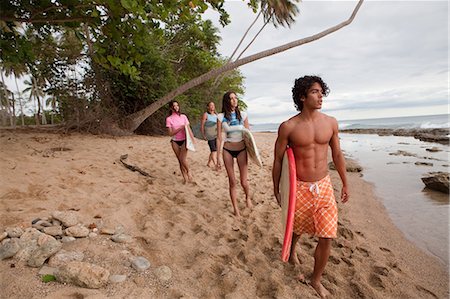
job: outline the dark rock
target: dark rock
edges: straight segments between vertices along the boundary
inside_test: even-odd
[[[407,152],[402,150],[397,150],[397,152],[393,153],[389,153],[389,155],[393,155],[400,156],[398,155],[407,156],[411,156],[416,157],[418,156],[412,153]]]
[[[433,166],[433,163],[426,162],[422,162],[418,161],[414,163],[415,165],[424,166]]]
[[[347,159],[345,163],[346,163],[346,171],[349,172],[361,172],[363,169],[358,163],[352,160]],[[329,162],[328,166],[330,170],[336,170],[336,168],[333,162]]]
[[[433,152],[438,152],[443,150],[440,150],[440,149],[436,147],[431,147],[433,148],[427,148],[426,151]]]
[[[425,184],[427,188],[449,194],[449,173],[447,172],[429,172],[427,176],[422,178],[423,183]]]

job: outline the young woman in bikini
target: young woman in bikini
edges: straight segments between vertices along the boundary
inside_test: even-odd
[[[178,160],[180,169],[183,177],[183,183],[190,182],[192,181],[192,177],[189,171],[187,160],[186,135],[185,127],[187,126],[190,131],[189,121],[186,115],[180,113],[180,109],[178,101],[173,101],[169,104],[170,106],[170,115],[166,119],[166,126],[168,129],[168,133],[171,137],[171,145],[174,152]],[[192,131],[191,134],[193,136]]]
[[[201,125],[200,129],[204,139],[207,140],[210,149],[210,153],[207,165],[208,167],[212,167],[217,170],[217,114],[215,110],[215,106],[214,102],[209,102],[207,105],[207,111],[202,115]]]
[[[223,159],[229,181],[229,191],[235,216],[239,217],[240,214],[237,202],[237,186],[236,177],[234,171],[234,159],[236,159],[240,174],[240,182],[245,194],[247,207],[252,209],[252,203],[249,195],[248,172],[248,159],[244,141],[243,140],[242,131],[244,127],[248,129],[249,125],[247,114],[238,110],[238,100],[235,92],[229,91],[223,95],[222,112],[218,116],[217,128],[218,144],[222,145],[222,129],[226,136],[223,141]],[[221,167],[220,161],[218,161],[218,168]],[[219,146],[219,155],[221,149]]]

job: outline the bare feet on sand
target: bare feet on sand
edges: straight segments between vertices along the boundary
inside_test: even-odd
[[[251,199],[247,199],[246,202],[246,204],[247,208],[252,209],[253,207],[253,203],[252,205]]]
[[[317,283],[311,282],[311,285],[316,291],[321,298],[329,298],[331,295],[329,291],[319,282]]]
[[[301,283],[307,284],[307,281],[304,275],[305,274],[299,274],[298,279]]]
[[[295,266],[299,265],[300,264],[300,260],[299,260],[296,252],[294,251],[295,252],[291,252],[289,259],[289,263]]]

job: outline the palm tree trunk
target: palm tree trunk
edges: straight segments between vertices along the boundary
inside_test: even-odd
[[[5,126],[6,126],[6,118],[4,114],[7,114],[9,118],[11,128],[13,125],[13,117],[11,111],[11,102],[8,96],[7,89],[7,87],[5,83],[3,72],[1,72],[1,77],[3,86],[4,96],[5,101],[4,104],[5,109],[4,110],[5,113],[2,113],[2,125]]]
[[[267,20],[260,29],[257,33],[249,43],[239,55],[236,59],[237,60],[241,59],[240,58],[244,53],[251,45],[254,42],[258,36],[262,31],[268,23],[270,21],[268,20]]]
[[[19,87],[18,88],[17,78],[18,77],[14,76],[15,77],[15,81],[16,87],[19,97],[19,104],[21,116],[21,125],[23,126],[25,125],[24,121],[24,117],[23,106],[21,93]]]
[[[37,126],[41,125],[40,124],[40,102],[38,97],[35,93],[34,96],[35,102],[37,106],[35,117],[35,121]]]
[[[16,119],[15,102],[14,93],[12,93],[12,100],[11,104],[12,110],[12,126],[15,130],[16,126]]]
[[[45,112],[45,104],[44,106],[45,102],[43,98],[41,103],[42,111],[42,124],[45,125],[47,124],[47,120]]]
[[[262,9],[258,14],[254,20],[247,29],[243,36],[242,37],[240,41],[229,58],[227,62],[231,61],[233,57],[239,48],[245,38],[250,30],[256,22],[261,14],[262,14]]]
[[[253,38],[241,52],[237,58],[236,57],[236,61],[240,59],[240,58],[256,39],[268,23],[269,21],[268,19]],[[228,72],[225,72],[218,76],[217,76],[212,85],[209,94],[211,95],[213,90],[215,90],[219,85],[222,80],[227,73]],[[231,60],[241,43],[240,43],[233,53],[231,57],[227,60],[226,64],[230,63]],[[246,31],[246,35],[247,33],[250,28]],[[252,25],[251,25],[252,27],[254,23],[253,22]],[[256,22],[256,18],[255,20],[254,22]],[[242,43],[242,38],[241,41]]]
[[[227,60],[226,63],[227,65],[232,60],[235,54],[241,45],[247,35],[262,13],[262,9],[256,17],[253,22],[249,26],[231,55]],[[218,76],[217,76],[209,90],[209,95],[211,95],[214,90],[215,90],[222,80],[225,73]],[[245,51],[255,39],[257,35],[261,32],[262,28],[258,33],[253,39],[247,47],[246,47],[244,51],[242,51],[238,59],[243,53]],[[265,24],[263,27],[264,28]]]
[[[216,77],[221,74],[254,61],[277,54],[298,46],[309,43],[322,38],[352,23],[358,11],[364,0],[359,0],[349,19],[340,23],[321,32],[277,47],[254,54],[212,70],[202,75],[187,82],[151,104],[143,109],[132,114],[126,117],[121,125],[126,130],[132,132],[137,129],[142,122],[155,112],[174,98],[188,90],[209,80]]]

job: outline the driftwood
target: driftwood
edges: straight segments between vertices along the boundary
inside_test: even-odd
[[[127,168],[134,172],[135,171],[136,171],[145,176],[153,178],[150,174],[136,166],[129,164],[123,161],[126,160],[128,158],[128,154],[125,154],[120,156],[120,162]]]

